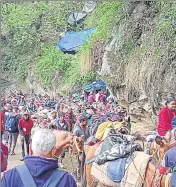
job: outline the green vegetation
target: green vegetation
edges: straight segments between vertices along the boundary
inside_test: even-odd
[[[12,79],[16,79],[20,82],[25,82],[29,75],[29,71],[35,71],[35,75],[43,87],[50,89],[52,88],[52,82],[57,73],[62,84],[74,85],[77,84],[81,85],[96,80],[97,77],[94,69],[89,68],[88,59],[85,63],[81,63],[83,58],[87,56],[85,55],[91,54],[91,50],[95,42],[101,39],[108,42],[112,36],[114,25],[118,35],[118,52],[110,54],[112,59],[116,59],[114,64],[118,65],[130,58],[133,59],[134,56],[141,56],[154,49],[154,56],[157,60],[162,56],[164,62],[163,56],[167,57],[165,48],[175,49],[175,43],[176,39],[175,30],[176,3],[156,2],[156,8],[159,12],[155,19],[158,19],[152,29],[154,30],[152,41],[143,40],[136,46],[133,37],[135,29],[137,30],[130,20],[124,8],[124,2],[100,2],[92,13],[88,15],[82,24],[71,26],[66,22],[71,11],[78,11],[82,10],[83,2],[70,2],[67,5],[65,1],[63,2],[36,2],[32,3],[4,4],[2,7],[2,35],[1,39],[2,43],[2,48],[3,74],[5,78]],[[58,50],[56,47],[60,34],[68,30],[76,31],[80,30],[83,25],[86,28],[96,27],[96,30],[88,43],[81,47],[80,51],[75,55],[67,55]],[[172,63],[175,52],[174,50],[170,50],[167,55]],[[82,75],[81,69],[84,69],[85,75]],[[161,46],[157,45],[161,42]],[[85,69],[81,66],[85,65]]]
[[[176,37],[175,34],[175,22],[174,18],[176,17],[176,4],[175,2],[169,3],[162,2],[158,2],[157,5],[158,8],[161,13],[159,18],[159,22],[157,28],[155,32],[154,37],[153,39],[157,40],[162,37],[164,37],[167,41],[167,39]],[[175,7],[174,5],[175,3]]]
[[[72,57],[64,54],[55,47],[52,46],[42,47],[42,55],[38,60],[36,64],[36,71],[42,84],[47,88],[48,87],[50,88],[54,77],[54,73],[58,71],[59,75],[59,77],[65,77],[65,73],[68,71],[71,65]]]
[[[84,46],[82,52],[87,51],[88,48],[90,50],[94,42],[100,39],[108,40],[111,36],[111,32],[114,24],[118,23],[118,22],[120,18],[121,14],[120,15],[121,8],[123,4],[122,2],[102,2],[104,3],[100,3],[93,13],[86,19],[85,23],[87,27],[87,28],[96,27],[96,31],[93,35],[89,42]]]
[[[53,77],[56,70],[67,69],[62,65],[62,61],[70,59],[68,56],[64,57],[64,55],[56,49],[56,45],[58,41],[59,33],[65,32],[67,30],[73,30],[76,28],[74,26],[68,25],[67,20],[69,15],[71,11],[76,11],[82,9],[82,2],[78,3],[70,2],[68,6],[65,2],[38,2],[30,3],[26,3],[10,4],[4,4],[2,7],[2,38],[1,36],[2,46],[3,76],[9,79],[17,79],[24,82],[28,76],[28,72],[31,67],[37,67],[37,75],[39,79],[44,87],[48,87],[51,82],[51,77]],[[40,64],[44,63],[44,65],[39,68],[38,64],[42,65]],[[45,71],[45,70],[49,71],[47,76]],[[59,72],[64,76],[63,71]],[[71,61],[67,62],[68,65]],[[50,67],[52,68],[50,71]]]
[[[108,39],[110,35],[110,32],[115,21],[118,21],[118,11],[120,8],[122,3],[116,2],[99,3],[97,8],[86,19],[84,23],[85,28],[96,27],[96,31],[89,43],[82,47],[78,54],[74,56],[70,55],[66,55],[61,52],[55,47],[58,40],[58,34],[67,30],[79,30],[79,24],[77,27],[68,25],[67,21],[70,11],[82,10],[82,3],[72,3],[68,5],[64,2],[34,2],[36,3],[31,3],[9,4],[3,5],[2,10],[3,17],[2,21],[3,49],[3,68],[5,77],[10,74],[9,78],[17,78],[20,82],[24,82],[27,77],[30,69],[35,67],[35,74],[41,84],[45,88],[52,88],[52,81],[57,71],[58,72],[62,82],[68,84],[86,84],[96,79],[96,75],[93,70],[88,70],[82,77],[80,73],[81,60],[80,56],[84,56],[84,54],[90,51],[90,49],[95,41],[101,38]]]

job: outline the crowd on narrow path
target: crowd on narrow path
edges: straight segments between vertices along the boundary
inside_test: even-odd
[[[94,163],[92,167],[105,164],[110,162],[108,171],[112,172],[110,178],[112,182],[115,177],[113,173],[121,170],[113,170],[113,163],[116,164],[116,169],[123,166],[124,168],[128,159],[129,169],[133,157],[136,152],[144,151],[154,157],[157,151],[160,161],[159,169],[168,168],[172,165],[170,173],[173,173],[172,177],[171,184],[176,185],[175,172],[176,160],[170,156],[176,153],[176,100],[173,98],[167,98],[166,107],[160,110],[156,132],[149,134],[146,132],[140,132],[145,135],[146,145],[145,149],[149,149],[148,153],[140,144],[136,142],[138,135],[131,134],[131,122],[126,109],[118,105],[116,101],[101,90],[96,92],[91,92],[85,97],[78,93],[71,96],[63,96],[58,94],[54,99],[47,95],[23,94],[20,90],[17,94],[11,93],[1,100],[1,133],[2,137],[1,146],[1,159],[2,183],[3,187],[11,187],[15,186],[24,187],[32,186],[36,187],[45,186],[53,187],[55,186],[64,187],[77,185],[73,177],[68,172],[61,170],[65,168],[63,161],[66,153],[70,154],[75,153],[77,158],[77,169],[75,172],[76,181],[83,181],[85,186],[85,180],[89,181],[91,179],[85,177],[86,165]],[[16,167],[11,170],[6,170],[9,156],[14,156],[18,137],[20,137],[21,142],[21,157],[20,161],[24,161],[24,164]],[[93,147],[101,144],[101,148],[96,154],[85,162],[85,156]],[[126,169],[124,173],[120,173],[117,177],[121,184],[125,184],[124,176]],[[100,181],[100,177],[93,176]]]

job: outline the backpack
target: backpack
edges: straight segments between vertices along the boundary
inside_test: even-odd
[[[17,127],[16,126],[16,119],[15,118],[17,117],[10,115],[8,115],[6,120],[5,123],[5,130],[9,132],[14,132],[15,131]]]
[[[24,186],[25,187],[37,187],[35,182],[27,166],[25,164],[23,165],[17,166],[16,168],[19,175]],[[48,180],[46,182],[43,187],[57,187],[59,183],[64,176],[67,172],[66,171],[58,170],[60,169],[55,169]]]

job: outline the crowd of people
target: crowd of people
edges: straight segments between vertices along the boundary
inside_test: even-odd
[[[25,187],[32,186],[60,186],[65,187],[70,186],[76,186],[76,183],[72,176],[68,173],[57,169],[57,168],[64,169],[63,160],[68,149],[73,142],[75,137],[83,137],[84,142],[90,141],[92,124],[93,120],[98,119],[104,115],[108,116],[108,120],[121,122],[130,128],[130,119],[125,109],[118,105],[112,97],[108,97],[102,91],[89,93],[88,97],[67,97],[58,94],[54,99],[47,95],[42,96],[33,94],[27,95],[20,91],[16,94],[10,94],[1,100],[1,134],[2,138],[1,145],[1,171],[4,172],[2,179],[2,186],[5,187],[21,186]],[[158,134],[163,137],[165,136],[169,137],[170,141],[175,142],[176,131],[173,131],[173,124],[176,123],[176,100],[173,98],[167,98],[166,107],[160,110],[157,128]],[[9,156],[14,156],[18,137],[20,137],[21,143],[21,157],[20,161],[24,161],[24,165],[15,167],[12,170],[6,171]],[[79,171],[76,178],[80,179]]]

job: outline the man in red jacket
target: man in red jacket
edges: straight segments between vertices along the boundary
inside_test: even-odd
[[[166,107],[165,107],[160,110],[157,129],[159,135],[161,136],[165,136],[168,131],[173,129],[171,124],[172,119],[176,116],[176,100],[173,98],[169,97],[167,100],[166,105]]]
[[[24,142],[25,140],[27,152],[27,155],[29,155],[29,150],[30,140],[31,134],[31,130],[33,126],[34,125],[32,120],[30,118],[30,114],[29,116],[28,112],[26,112],[23,114],[23,118],[21,120],[20,118],[19,125],[19,132],[21,136],[20,135],[21,140],[22,152],[22,159],[21,157],[20,161],[23,161],[25,156]]]

